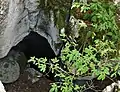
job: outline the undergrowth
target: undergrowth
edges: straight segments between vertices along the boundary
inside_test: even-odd
[[[53,77],[58,79],[58,80],[51,84],[51,87],[50,92],[84,92],[84,90],[86,90],[88,86],[84,85],[80,86],[80,85],[74,82],[74,81],[83,77],[89,76],[92,78],[96,78],[99,80],[103,80],[107,77],[113,78],[119,75],[120,75],[120,30],[115,20],[116,16],[116,9],[119,8],[118,5],[114,5],[113,2],[107,2],[107,4],[105,0],[97,1],[99,0],[91,0],[93,1],[88,3],[86,2],[79,2],[75,0],[72,4],[71,11],[71,16],[69,25],[70,29],[71,30],[65,30],[65,33],[63,29],[67,29],[68,25],[65,25],[65,19],[63,14],[66,14],[66,10],[63,9],[62,12],[58,8],[57,12],[59,11],[59,14],[57,13],[59,16],[55,16],[55,22],[59,29],[61,29],[62,33],[60,34],[62,42],[65,43],[60,56],[50,60],[49,61],[45,58],[39,58],[32,57],[29,61],[36,65],[40,68],[40,71],[45,72],[47,66],[51,66],[49,68],[49,70],[56,75]],[[69,34],[66,34],[66,31],[70,31]],[[55,8],[51,6],[47,6],[47,7],[51,8],[49,7]],[[64,25],[59,25],[59,24],[63,24]],[[75,35],[77,32],[77,36]],[[61,19],[61,21],[58,20]]]

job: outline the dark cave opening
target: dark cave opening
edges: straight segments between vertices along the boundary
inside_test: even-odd
[[[19,43],[14,47],[12,47],[16,50],[20,50],[18,51],[24,52],[24,53],[28,60],[30,57],[36,56],[34,57],[38,58],[45,57],[49,59],[56,57],[56,56],[49,43],[47,40],[47,39],[40,35],[36,32],[32,32],[34,31],[30,32],[31,33],[27,36]]]
[[[47,40],[47,39],[40,35],[36,32],[33,32],[33,31],[28,34],[30,35],[28,35],[20,42],[15,46],[11,49],[18,51],[19,51],[24,53],[28,61],[30,58],[31,57],[35,56],[37,58],[41,58],[42,56],[42,58],[46,57],[48,60],[49,63],[49,60],[56,57],[56,56],[48,41]],[[54,75],[54,74],[49,71],[49,66],[47,66],[46,72],[42,74],[46,75],[47,78],[51,80],[55,80],[53,79]],[[34,65],[33,63],[29,63],[31,68],[33,68],[38,71],[39,71],[38,66]],[[47,72],[47,76],[46,74]]]

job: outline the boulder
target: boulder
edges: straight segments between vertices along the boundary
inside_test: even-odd
[[[35,82],[39,81],[40,77],[42,77],[42,73],[41,73],[33,68],[28,68],[24,71],[28,73],[28,80],[32,81],[31,82],[31,83],[35,83]]]
[[[20,72],[21,71],[24,69],[26,64],[27,60],[22,52],[17,52],[13,50],[11,50],[6,57],[2,58],[0,61],[0,80],[4,83],[10,83],[15,81],[19,78]]]

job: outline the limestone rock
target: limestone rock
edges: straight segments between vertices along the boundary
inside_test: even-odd
[[[6,92],[4,86],[0,80],[0,92]]]
[[[33,68],[28,68],[24,71],[29,73],[28,77],[28,81],[29,80],[33,83],[37,82],[38,81],[41,76],[42,78],[42,73],[39,72]]]
[[[0,0],[0,58],[2,58],[6,56],[12,47],[16,45],[26,36],[31,32],[29,31],[34,31],[38,33],[47,39],[50,44],[51,47],[57,56],[59,49],[60,48],[56,47],[56,44],[60,43],[59,38],[59,32],[57,28],[56,28],[54,24],[53,17],[49,18],[47,17],[49,16],[44,13],[44,10],[36,8],[38,7],[37,0]]]

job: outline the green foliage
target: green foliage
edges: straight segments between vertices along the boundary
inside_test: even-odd
[[[46,68],[46,63],[47,59],[45,58],[39,58],[39,59],[34,57],[30,57],[32,58],[27,62],[33,62],[33,64],[37,65],[40,70],[40,71],[45,72]],[[36,63],[36,61],[37,61],[37,62]]]
[[[91,3],[90,9],[93,11],[94,11],[91,15],[91,21],[93,22],[93,26],[97,32],[101,32],[102,31],[107,34],[109,32],[117,33],[115,32],[119,29],[118,28],[115,21],[115,12],[116,14],[115,10],[116,12],[116,7],[112,4],[107,4],[103,2],[95,2]]]
[[[71,33],[75,32],[73,27],[75,26],[75,30],[79,31],[79,35],[78,38],[73,37],[73,35],[69,35],[64,33],[63,31],[61,35],[60,35],[66,46],[62,49],[60,57],[55,57],[57,58],[49,60],[48,62],[46,58],[44,59],[42,58],[38,59],[34,57],[32,57],[29,61],[36,65],[40,68],[40,71],[45,72],[46,70],[46,66],[49,66],[51,72],[55,74],[54,78],[59,78],[60,80],[55,82],[51,84],[51,87],[50,92],[83,92],[84,89],[86,89],[86,86],[81,86],[74,83],[72,82],[75,80],[80,78],[78,77],[92,76],[98,79],[99,80],[103,80],[108,76],[112,78],[118,76],[116,75],[120,75],[120,31],[116,23],[115,18],[115,17],[117,6],[115,5],[111,2],[107,2],[107,4],[105,0],[97,1],[99,0],[91,0],[93,1],[89,3],[83,2],[78,2],[75,0],[77,2],[74,2],[71,8],[72,9],[71,14],[73,18],[72,22],[70,25],[71,29]],[[55,16],[56,25],[61,29],[65,27],[65,15],[67,14],[66,7],[60,9],[62,0],[60,2],[55,0],[51,1],[52,0],[46,0],[49,1],[47,6],[47,7],[52,8],[49,10],[53,9]],[[53,3],[57,2],[61,3],[57,6],[58,5]],[[54,8],[51,3],[52,3],[56,6]],[[76,15],[74,14],[78,14],[76,18]],[[76,13],[76,9],[77,9],[77,13]],[[62,62],[62,67],[61,65]]]
[[[82,20],[87,26],[87,27],[83,29],[79,28],[78,29],[79,32],[78,43],[79,44],[81,45],[83,49],[90,44],[94,44],[94,40],[100,39],[101,40],[109,40],[107,41],[111,40],[115,45],[116,50],[117,48],[117,54],[119,53],[120,45],[120,32],[115,20],[117,19],[115,19],[116,17],[116,13],[117,5],[115,5],[111,2],[107,2],[106,4],[106,0],[99,1],[97,0],[92,0],[94,1],[88,4],[81,3],[77,2],[73,3],[73,9],[72,7],[73,12],[75,12],[75,14],[73,13],[73,17],[74,16],[78,19],[76,20]],[[75,26],[76,26],[80,24],[76,24]],[[78,15],[75,15],[76,14],[78,13]],[[76,10],[77,8],[77,12]]]
[[[83,54],[78,51],[75,47],[78,45],[71,41],[69,43],[66,39],[63,41],[66,41],[65,47],[62,51],[62,53],[58,60],[56,57],[55,59],[51,59],[51,61],[50,62],[46,62],[46,59],[40,58],[42,59],[38,59],[34,57],[29,60],[31,62],[32,62],[40,68],[40,72],[41,71],[45,72],[46,67],[44,66],[50,66],[50,70],[55,74],[54,78],[55,77],[59,78],[61,81],[58,81],[52,84],[51,87],[50,92],[60,92],[58,91],[67,92],[73,92],[73,90],[77,92],[79,90],[83,91],[82,90],[86,88],[84,86],[80,86],[76,84],[73,83],[74,80],[78,79],[79,76],[85,77],[86,76],[92,76],[97,77],[98,80],[104,80],[106,76],[109,76],[114,77],[118,74],[120,74],[119,71],[120,67],[119,64],[120,62],[117,62],[113,64],[112,65],[111,61],[116,61],[120,59],[118,58],[114,59],[116,58],[109,57],[108,52],[110,55],[116,51],[115,48],[111,48],[114,46],[108,45],[107,41],[104,42],[99,40],[95,40],[95,45],[94,47],[90,45],[84,49]],[[64,64],[64,65],[62,69],[59,63],[60,62]],[[113,42],[109,42],[109,44],[115,45],[111,43]],[[73,46],[74,43],[74,48]],[[73,49],[70,48],[72,47]],[[63,61],[60,61],[61,60]]]

